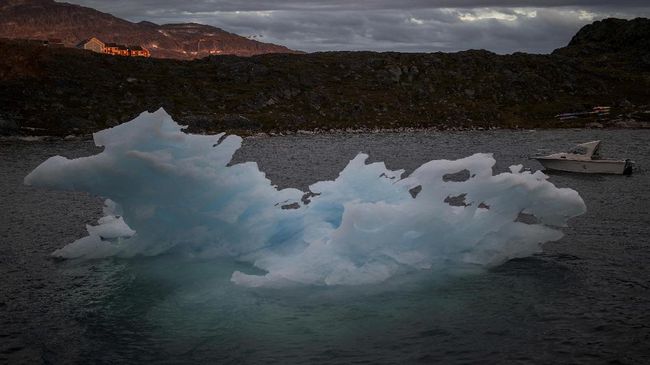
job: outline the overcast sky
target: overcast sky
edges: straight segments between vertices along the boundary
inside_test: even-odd
[[[470,49],[485,49],[500,53],[511,53],[517,51],[546,54],[556,48],[564,46],[581,26],[606,17],[631,18],[650,16],[650,0],[380,0],[274,0],[64,0],[97,9],[135,22],[146,20],[161,24],[166,23],[193,22],[212,25],[237,34],[303,51],[358,50],[420,52],[451,51]]]

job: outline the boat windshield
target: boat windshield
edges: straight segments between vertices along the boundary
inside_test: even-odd
[[[577,146],[575,147],[569,151],[569,153],[579,155],[586,155],[588,151],[588,150],[586,147],[582,146]]]
[[[601,155],[600,154],[600,145],[598,145],[592,154],[591,158],[593,159],[591,160],[598,160],[602,159]]]
[[[591,155],[592,160],[598,160],[602,159],[602,158],[599,153],[600,152],[596,151],[592,154],[592,157]]]

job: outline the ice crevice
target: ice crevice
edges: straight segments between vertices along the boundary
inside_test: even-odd
[[[94,134],[94,143],[105,148],[97,155],[73,159],[54,155],[25,177],[25,184],[47,188],[83,191],[107,198],[104,217],[94,226],[87,226],[88,235],[54,252],[54,256],[72,259],[168,254],[207,257],[223,256],[247,262],[264,271],[264,275],[253,275],[235,271],[230,278],[235,284],[248,286],[325,285],[351,285],[379,283],[397,274],[420,270],[436,270],[465,265],[492,267],[513,258],[527,256],[540,251],[542,243],[562,238],[561,228],[570,218],[584,213],[587,209],[579,194],[572,189],[555,187],[542,172],[524,171],[522,165],[512,166],[509,172],[493,175],[495,160],[491,154],[481,153],[457,160],[436,160],[425,163],[404,178],[404,170],[389,170],[383,162],[366,163],[368,155],[360,154],[353,158],[334,180],[316,182],[306,192],[296,189],[277,189],[254,162],[230,164],[233,155],[243,142],[240,137],[221,134],[208,136],[187,134],[163,109],[151,113],[144,113],[132,121]],[[449,198],[462,196],[462,204],[449,204]],[[522,213],[535,219],[522,222]]]

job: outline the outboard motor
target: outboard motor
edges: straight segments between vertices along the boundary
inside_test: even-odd
[[[625,164],[623,172],[624,175],[631,175],[633,170],[634,162],[629,159],[625,159]]]

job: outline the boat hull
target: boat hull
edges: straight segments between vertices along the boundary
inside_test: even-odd
[[[628,162],[621,160],[564,160],[554,159],[536,158],[544,167],[546,169],[551,170],[582,173],[605,174],[624,174],[628,172]]]

